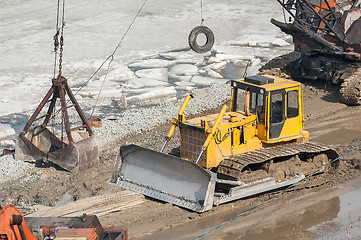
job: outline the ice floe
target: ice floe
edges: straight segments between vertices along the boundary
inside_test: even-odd
[[[11,126],[10,124],[4,124],[0,123],[0,139],[3,138],[9,137],[15,135],[15,131]]]
[[[288,46],[292,45],[291,44],[283,39],[277,38],[272,42],[273,47],[274,46],[283,47]]]
[[[166,68],[154,68],[150,69],[145,69],[137,70],[135,73],[136,76],[140,78],[147,78],[154,79],[165,82],[168,82],[168,69]]]
[[[147,59],[143,60],[129,64],[128,67],[133,68],[166,68],[171,66],[175,64],[175,63],[176,62],[167,60],[161,59]]]
[[[148,100],[153,98],[157,98],[161,97],[170,96],[172,95],[175,96],[177,92],[174,86],[169,87],[155,88],[150,91],[136,95],[127,97],[127,101],[129,102],[138,101]]]
[[[128,80],[123,86],[130,88],[139,88],[146,87],[163,86],[168,85],[168,83],[163,81],[158,80],[150,78],[133,78],[135,79]]]
[[[172,66],[169,71],[171,74],[182,75],[194,75],[198,74],[198,67],[194,65],[190,64],[179,64]]]
[[[187,82],[191,81],[192,77],[191,75],[183,76],[178,75],[171,73],[168,74],[169,79],[176,81],[183,82]]]

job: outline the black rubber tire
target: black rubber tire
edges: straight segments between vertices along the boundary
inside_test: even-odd
[[[188,39],[189,45],[193,51],[197,52],[198,53],[204,53],[208,51],[213,47],[214,43],[214,35],[213,33],[208,27],[204,26],[196,26],[190,33]],[[202,33],[205,34],[206,38],[206,43],[202,46],[198,45],[197,40],[198,35]]]

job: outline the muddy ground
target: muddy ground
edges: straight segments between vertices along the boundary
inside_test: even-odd
[[[25,213],[32,213],[34,205],[55,206],[66,195],[71,197],[72,201],[99,195],[105,195],[120,191],[118,187],[108,184],[107,181],[111,176],[117,153],[120,145],[133,143],[157,150],[161,148],[164,138],[169,130],[170,125],[167,124],[135,136],[129,136],[114,142],[101,149],[99,166],[80,173],[70,173],[49,165],[41,165],[29,170],[24,176],[0,184],[0,196],[5,196],[1,204],[13,202]],[[311,140],[328,144],[334,147],[340,154],[361,143],[361,106],[349,106],[339,103],[340,97],[337,87],[311,82],[304,83],[305,129],[309,131]],[[176,226],[195,223],[205,219],[212,219],[218,216],[237,214],[259,203],[271,195],[263,195],[218,206],[207,212],[199,214],[169,204],[146,198],[143,203],[135,207],[99,217],[104,226],[123,226],[128,228],[130,238],[135,239]],[[320,177],[304,182],[303,186],[279,196],[247,216],[248,221],[252,224],[252,217],[267,214],[267,209],[276,208],[280,203],[289,201],[303,196],[312,195],[335,188],[339,184],[345,183],[360,176],[361,153],[359,148],[342,157],[337,172],[327,179]],[[179,137],[176,133],[168,147],[168,151],[177,145]],[[202,225],[204,232],[213,227],[211,220],[208,225]],[[292,206],[288,206],[288,211],[292,211]],[[209,112],[216,112],[220,109],[215,109]]]

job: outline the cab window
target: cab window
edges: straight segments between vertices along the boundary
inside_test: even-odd
[[[266,100],[266,95],[258,94],[257,95],[257,102],[256,107],[257,119],[258,123],[263,124],[264,126],[265,122],[265,118]]]
[[[293,118],[298,116],[299,114],[299,99],[298,92],[297,90],[287,91],[287,118]]]
[[[271,94],[271,114],[270,119],[271,123],[279,123],[283,122],[284,118],[284,112],[283,97],[283,93],[280,91],[272,91]]]
[[[257,119],[258,123],[263,124],[265,124],[265,112],[266,96],[258,93],[252,92],[250,92],[250,112],[256,114],[257,114]],[[236,111],[244,111],[245,105],[245,90],[241,89],[237,89],[237,96]]]

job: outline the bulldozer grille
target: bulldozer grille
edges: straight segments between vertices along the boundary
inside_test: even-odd
[[[202,149],[202,145],[203,145],[205,141],[207,136],[203,128],[201,128],[184,124],[180,124],[180,157],[183,158],[187,159],[191,161],[196,161]],[[205,151],[202,156],[200,160],[201,161],[206,161],[206,151]]]

